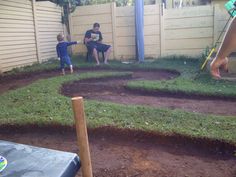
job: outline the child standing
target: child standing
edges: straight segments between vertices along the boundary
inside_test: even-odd
[[[58,34],[57,37],[58,43],[56,47],[58,59],[60,60],[60,65],[62,72],[63,75],[65,75],[65,64],[67,64],[70,68],[70,72],[73,73],[73,68],[70,58],[68,54],[67,49],[68,46],[77,44],[80,43],[76,41],[72,42],[68,42],[64,41],[64,35],[62,34]]]

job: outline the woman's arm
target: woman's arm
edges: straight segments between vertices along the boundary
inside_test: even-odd
[[[215,58],[211,63],[211,75],[215,78],[220,78],[221,76],[220,77],[219,67],[224,66],[227,70],[228,58],[227,58],[232,52],[236,51],[236,17],[234,17],[227,30],[225,34],[224,38],[218,51]]]
[[[86,45],[88,42],[94,41],[92,40],[94,39],[90,38],[85,37],[84,41]]]

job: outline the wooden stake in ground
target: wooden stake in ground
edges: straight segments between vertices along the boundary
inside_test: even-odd
[[[90,154],[88,138],[87,132],[87,128],[85,115],[84,110],[83,98],[81,97],[74,97],[76,98],[72,98],[72,103],[74,115],[75,123],[76,127],[77,139],[79,147],[79,155],[81,160],[82,176],[85,177],[91,177],[93,176],[92,171],[91,159]]]

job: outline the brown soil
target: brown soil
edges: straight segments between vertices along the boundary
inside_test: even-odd
[[[236,115],[236,99],[214,97],[193,95],[188,95],[181,93],[174,94],[166,93],[131,90],[124,88],[128,81],[135,80],[157,80],[170,79],[176,76],[172,73],[161,71],[151,71],[147,72],[141,71],[133,71],[133,76],[125,78],[124,77],[120,78],[93,79],[78,81],[76,81],[70,84],[64,84],[61,91],[64,95],[72,97],[75,96],[83,96],[84,98],[97,100],[102,101],[107,101],[124,104],[143,105],[161,108],[180,109],[186,110],[186,111],[220,115]]]
[[[42,79],[48,78],[60,75],[60,72],[56,70],[52,70],[52,71],[43,72],[27,73],[20,74],[16,75],[11,75],[3,77],[0,77],[0,94],[1,94],[9,90],[12,90],[29,85],[30,84],[37,80]]]
[[[129,131],[123,132],[122,131],[103,128],[102,129],[92,130],[89,131],[89,136],[93,170],[95,177],[236,177],[236,158],[231,155],[223,154],[219,151],[212,151],[212,149],[218,148],[219,145],[215,144],[207,144],[203,140],[201,143],[182,138],[165,138],[161,136],[149,134],[146,135],[142,133]],[[72,152],[78,152],[75,130],[73,129],[61,131],[55,128],[39,129],[34,127],[30,129],[25,128],[19,129],[15,128],[13,132],[11,128],[6,130],[1,129],[0,135],[0,139],[26,144],[48,148]],[[81,177],[80,172],[77,177]]]
[[[236,115],[236,99],[222,98],[216,97],[212,97],[193,95],[188,95],[179,93],[175,94],[166,93],[141,91],[133,90],[129,90],[124,87],[128,81],[133,80],[164,80],[173,78],[177,76],[179,73],[165,70],[137,71],[133,71],[134,73],[132,78],[101,79],[80,81],[75,82],[71,84],[65,84],[62,89],[62,93],[68,96],[83,96],[86,98],[125,104],[146,105],[148,106],[175,109],[182,109],[188,111],[220,115]],[[7,91],[25,86],[39,79],[47,78],[56,76],[60,75],[60,71],[54,69],[53,71],[30,73],[21,74],[17,75],[4,77],[0,77],[0,94],[1,94]],[[90,69],[79,70],[80,73],[84,72],[103,71],[103,70],[94,68]],[[78,72],[77,68],[75,72]]]

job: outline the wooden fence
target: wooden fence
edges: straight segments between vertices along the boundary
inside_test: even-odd
[[[55,47],[57,42],[56,35],[60,32],[65,32],[64,27],[61,23],[61,8],[50,2],[35,2],[35,0],[20,0],[20,4],[18,0],[0,0],[0,72],[4,72],[16,67],[28,65],[46,60],[56,57]],[[193,56],[200,55],[208,45],[210,48],[216,41],[226,22],[229,16],[226,11],[217,5],[211,6],[188,7],[179,9],[163,9],[159,3],[152,5],[145,5],[144,10],[144,31],[145,57],[150,57],[157,58],[161,56],[182,54]],[[72,40],[83,40],[86,30],[91,29],[94,22],[99,22],[101,25],[101,29],[104,38],[104,42],[113,46],[112,58],[115,59],[123,60],[135,57],[135,26],[134,7],[130,6],[124,7],[116,7],[115,3],[109,3],[107,4],[78,7],[70,18],[70,27],[72,36]],[[73,49],[74,54],[83,53],[87,51],[84,45],[76,45]]]
[[[213,6],[197,6],[199,7],[194,7],[183,9],[181,12],[180,9],[166,9],[164,16],[164,33],[165,43],[164,50],[165,48],[164,55],[177,55],[181,54],[188,55],[197,55],[201,54],[206,47],[212,45],[213,41],[213,31],[214,27],[213,20],[214,22],[213,13]]]
[[[63,27],[61,23],[61,8],[50,2],[37,2],[29,0],[1,0],[0,3],[0,66],[0,72],[4,72],[16,67],[28,65],[48,59],[54,57],[56,57],[55,46],[57,42],[56,40],[56,36],[59,32],[63,32]]]
[[[61,22],[62,19],[61,14],[61,8],[52,3],[48,2],[37,2],[36,5],[36,21],[37,25],[36,30],[38,31],[37,40],[39,44],[39,59],[42,61],[48,60],[47,59],[56,57],[56,53],[55,48],[57,41],[56,37],[59,33],[63,32],[63,26]]]
[[[72,32],[71,30],[72,39],[77,40],[83,40],[84,35],[87,29],[91,29],[94,22],[99,22],[101,25],[101,30],[103,34],[104,42],[109,44],[113,46],[112,58],[123,59],[134,58],[135,54],[135,26],[134,11],[134,7],[130,6],[122,7],[116,7],[115,3],[110,3],[108,4],[78,7],[72,15],[71,20]],[[160,7],[159,3],[154,5],[146,5],[144,9],[144,19],[145,53],[147,57],[156,57],[160,56],[161,49],[160,48],[160,16]],[[87,51],[85,46],[79,45],[73,48],[73,53],[84,53]]]
[[[101,5],[97,5],[89,6],[77,7],[77,10],[72,14],[71,25],[71,29],[72,39],[77,41],[79,40],[83,41],[83,38],[85,34],[86,30],[91,29],[92,24],[97,21],[101,24],[101,29],[103,33],[104,42],[107,43],[111,44],[113,43],[112,18],[112,13],[111,8],[112,10],[111,4],[105,4]],[[77,45],[73,47],[74,54],[75,53],[87,52],[85,46],[81,45]]]
[[[163,9],[160,4],[156,4],[152,5],[146,5],[144,8],[144,33],[145,53],[145,57],[151,57],[156,58],[161,56],[174,55],[180,55],[198,56],[202,54],[206,47],[211,47],[217,39],[225,24],[226,20],[229,16],[226,11],[217,5],[207,6],[188,7],[179,9]],[[134,22],[135,24],[134,7],[130,6],[126,7],[116,7],[114,3],[109,4],[78,7],[71,17],[72,37],[75,40],[83,40],[84,34],[86,30],[91,29],[94,22],[99,22],[101,25],[101,30],[104,35],[104,42],[113,45],[113,58],[121,60],[135,57],[135,29]],[[78,46],[73,49],[74,53],[85,53],[87,49],[83,46]]]

